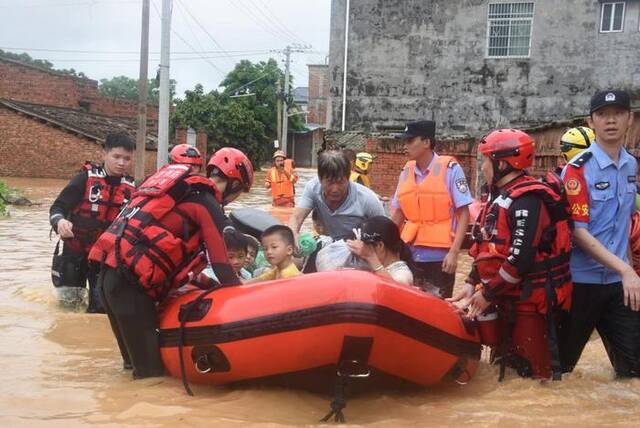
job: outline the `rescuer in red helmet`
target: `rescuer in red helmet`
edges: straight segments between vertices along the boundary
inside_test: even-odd
[[[134,194],[132,199],[92,248],[89,258],[103,265],[100,280],[104,304],[123,358],[125,368],[133,368],[134,379],[163,375],[164,370],[160,355],[157,331],[158,327],[156,304],[164,299],[170,291],[183,285],[200,273],[210,263],[221,286],[241,284],[229,263],[223,237],[223,230],[228,224],[221,207],[236,199],[243,192],[248,192],[252,186],[254,173],[251,161],[240,151],[233,148],[224,148],[214,153],[207,166],[207,177],[195,175],[188,164],[169,164],[148,178]],[[216,284],[202,284],[205,288]]]
[[[450,300],[464,302],[461,306],[468,309],[468,316],[474,318],[497,306],[499,318],[499,331],[503,333],[499,343],[491,355],[501,362],[501,380],[504,375],[504,366],[514,367],[521,376],[559,379],[561,374],[555,320],[556,311],[569,309],[572,284],[569,269],[571,238],[570,214],[559,179],[538,180],[529,175],[526,169],[532,166],[535,147],[534,140],[521,130],[501,129],[489,134],[480,141],[479,151],[482,155],[481,171],[492,189],[490,201],[483,208],[479,217],[479,227],[474,228],[474,243],[469,253],[475,260],[463,291]]]
[[[194,173],[199,173],[203,165],[203,160],[200,151],[195,147],[185,144],[179,144],[174,146],[169,155],[171,165],[172,164],[181,164],[190,165]]]

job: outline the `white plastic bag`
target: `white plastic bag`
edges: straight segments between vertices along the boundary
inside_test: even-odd
[[[318,253],[316,259],[316,268],[318,272],[335,271],[340,269],[349,268],[364,270],[369,270],[368,264],[363,260],[354,255],[349,249],[345,240],[339,240],[324,246]]]

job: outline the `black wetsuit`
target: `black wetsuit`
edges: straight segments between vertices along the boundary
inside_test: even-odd
[[[65,266],[65,275],[66,280],[64,286],[85,288],[88,281],[89,291],[89,305],[86,312],[97,313],[105,313],[101,301],[100,294],[97,289],[97,280],[99,269],[99,264],[88,261],[86,249],[93,242],[85,243],[73,238],[72,240],[63,240],[63,249],[62,254],[68,262]],[[82,171],[73,177],[57,197],[50,209],[50,223],[53,229],[57,233],[58,222],[62,219],[67,219],[73,221],[70,217],[71,212],[81,203],[85,194],[88,177],[87,171]],[[114,187],[121,183],[121,177],[106,176],[106,180],[108,184]],[[74,223],[73,233],[77,233],[76,228]]]

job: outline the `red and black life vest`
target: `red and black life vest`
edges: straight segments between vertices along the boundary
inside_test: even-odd
[[[573,227],[569,207],[563,192],[562,182],[557,175],[550,172],[544,180],[538,180],[528,176],[521,177],[517,183],[501,194],[490,204],[486,205],[480,213],[480,227],[475,229],[473,234],[475,242],[469,253],[479,263],[484,263],[484,266],[477,266],[482,276],[497,276],[502,263],[509,255],[513,226],[509,224],[509,207],[513,201],[527,193],[533,193],[541,199],[549,213],[550,224],[542,233],[542,237],[531,269],[522,279],[515,291],[505,293],[504,297],[513,298],[520,302],[534,304],[539,313],[546,313],[548,306],[548,285],[555,291],[555,302],[551,302],[552,307],[557,305],[567,310],[570,306],[572,285],[569,264],[571,249],[571,234]]]
[[[118,214],[124,204],[131,199],[131,196],[135,190],[135,183],[133,178],[129,176],[122,176],[116,185],[114,180],[108,180],[108,176],[103,166],[98,165],[88,162],[83,165],[82,170],[87,172],[87,178],[83,197],[81,201],[70,213],[69,219],[73,224],[74,238],[65,241],[66,245],[77,251],[81,251],[87,254],[97,239],[108,227]]]
[[[190,175],[191,169],[189,165],[171,164],[164,167],[146,180],[134,194],[132,199],[103,235],[98,240],[91,251],[89,258],[119,269],[132,280],[140,284],[151,298],[157,301],[162,300],[170,290],[181,286],[204,269],[208,262],[200,229],[194,224],[175,206],[194,191],[209,191],[220,201],[220,193],[209,179],[200,176]],[[163,219],[170,211],[179,214],[183,220],[183,236],[176,236],[163,223]]]

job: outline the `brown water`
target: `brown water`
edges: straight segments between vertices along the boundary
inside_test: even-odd
[[[11,208],[11,217],[0,222],[0,427],[64,427],[89,426],[112,427],[227,426],[272,427],[314,425],[327,411],[330,398],[302,391],[261,388],[223,388],[195,386],[195,397],[186,396],[179,380],[169,378],[134,381],[122,370],[120,357],[105,316],[72,311],[60,307],[54,294],[49,272],[51,255],[55,242],[48,239],[48,207],[65,183],[59,180],[7,179],[8,184],[23,190],[28,197],[43,204],[28,208]],[[575,372],[559,383],[543,383],[520,379],[510,371],[504,384],[497,384],[497,369],[483,362],[477,375],[469,384],[416,392],[373,391],[350,400],[345,411],[348,422],[354,426],[384,427],[389,426],[502,426],[556,425],[565,426],[634,426],[640,411],[640,380],[615,381],[601,342],[595,339],[589,343]],[[258,188],[235,204],[268,207],[270,200],[266,190]],[[469,258],[464,255],[458,278],[460,282],[469,267]],[[312,172],[302,170],[302,183],[312,176]]]

